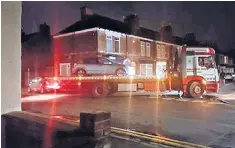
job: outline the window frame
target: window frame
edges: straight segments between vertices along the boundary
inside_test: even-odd
[[[113,62],[109,60],[110,59],[104,57],[100,57],[99,59],[98,57],[98,64],[105,65],[112,65],[113,63]],[[109,62],[110,63],[105,64],[100,62],[100,60],[105,60]]]
[[[141,57],[145,57],[146,55],[146,42],[145,41],[141,41],[140,44],[140,55]],[[145,49],[142,49],[143,48]]]
[[[115,50],[113,48],[113,39],[112,35],[106,35],[106,52],[109,52],[107,46],[107,41],[111,41],[112,45],[111,43],[111,49],[112,47],[111,51]]]
[[[151,46],[150,42],[146,42],[146,47],[145,48],[146,52],[145,50],[145,56],[147,57],[151,57]],[[149,52],[147,52],[148,50],[149,48]],[[148,53],[149,53],[149,54],[148,55]]]
[[[121,53],[121,52],[120,37],[119,37],[112,35],[106,34],[106,52],[109,53]],[[107,44],[108,39],[110,42],[111,40],[112,45],[110,46],[112,47],[111,51],[108,51]],[[115,46],[117,41],[118,43],[118,52],[116,52]]]
[[[154,75],[153,70],[153,64],[149,63],[141,63],[140,66],[140,75],[143,76],[153,76]],[[148,70],[150,70],[150,68],[147,66],[151,66],[151,70],[151,74],[148,74]],[[142,75],[142,69],[143,71],[142,66],[144,66],[144,75]]]
[[[120,39],[120,37],[113,36],[114,39],[113,43],[114,41],[113,48],[113,53],[121,53]],[[115,46],[115,42],[117,42],[118,40],[118,50],[120,51],[116,52],[115,49],[116,51]]]

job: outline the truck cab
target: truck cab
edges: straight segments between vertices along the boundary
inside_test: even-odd
[[[217,67],[215,61],[215,51],[213,48],[205,47],[188,47],[184,46],[180,49],[181,55],[180,53],[182,77],[183,86],[183,90],[185,94],[195,95],[205,93],[218,92],[219,86],[219,76]]]

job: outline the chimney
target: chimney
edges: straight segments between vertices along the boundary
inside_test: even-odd
[[[136,35],[139,29],[139,18],[137,14],[130,14],[132,15],[125,16],[124,19],[124,24],[125,22],[128,26],[129,32],[132,34]]]
[[[40,24],[39,29],[40,34],[45,37],[49,37],[50,35],[50,26],[45,23],[44,24]]]
[[[83,20],[87,18],[88,16],[92,16],[94,14],[92,10],[93,9],[88,8],[85,6],[84,6],[80,8],[81,18],[81,20]]]
[[[162,41],[166,41],[171,42],[172,40],[172,27],[169,25],[161,27],[160,32],[160,40]]]

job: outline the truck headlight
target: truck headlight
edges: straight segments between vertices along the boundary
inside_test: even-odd
[[[203,85],[206,85],[207,84],[206,80],[203,79],[202,82]]]

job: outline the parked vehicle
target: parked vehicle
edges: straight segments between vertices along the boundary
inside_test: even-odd
[[[53,80],[48,80],[42,77],[37,77],[33,79],[29,82],[28,88],[28,92],[38,92],[40,93],[51,92],[55,90],[59,90],[61,87],[61,86],[57,81]]]
[[[72,73],[76,76],[80,76],[97,75],[108,75],[125,76],[131,74],[131,73],[126,65],[118,63],[109,59],[105,57],[89,57],[84,60],[83,63],[75,63],[73,68],[72,69]]]
[[[225,74],[224,80],[225,79],[227,81],[233,81],[235,77],[234,76],[234,65],[226,65],[224,64],[219,66],[219,70],[220,72],[224,72]]]

